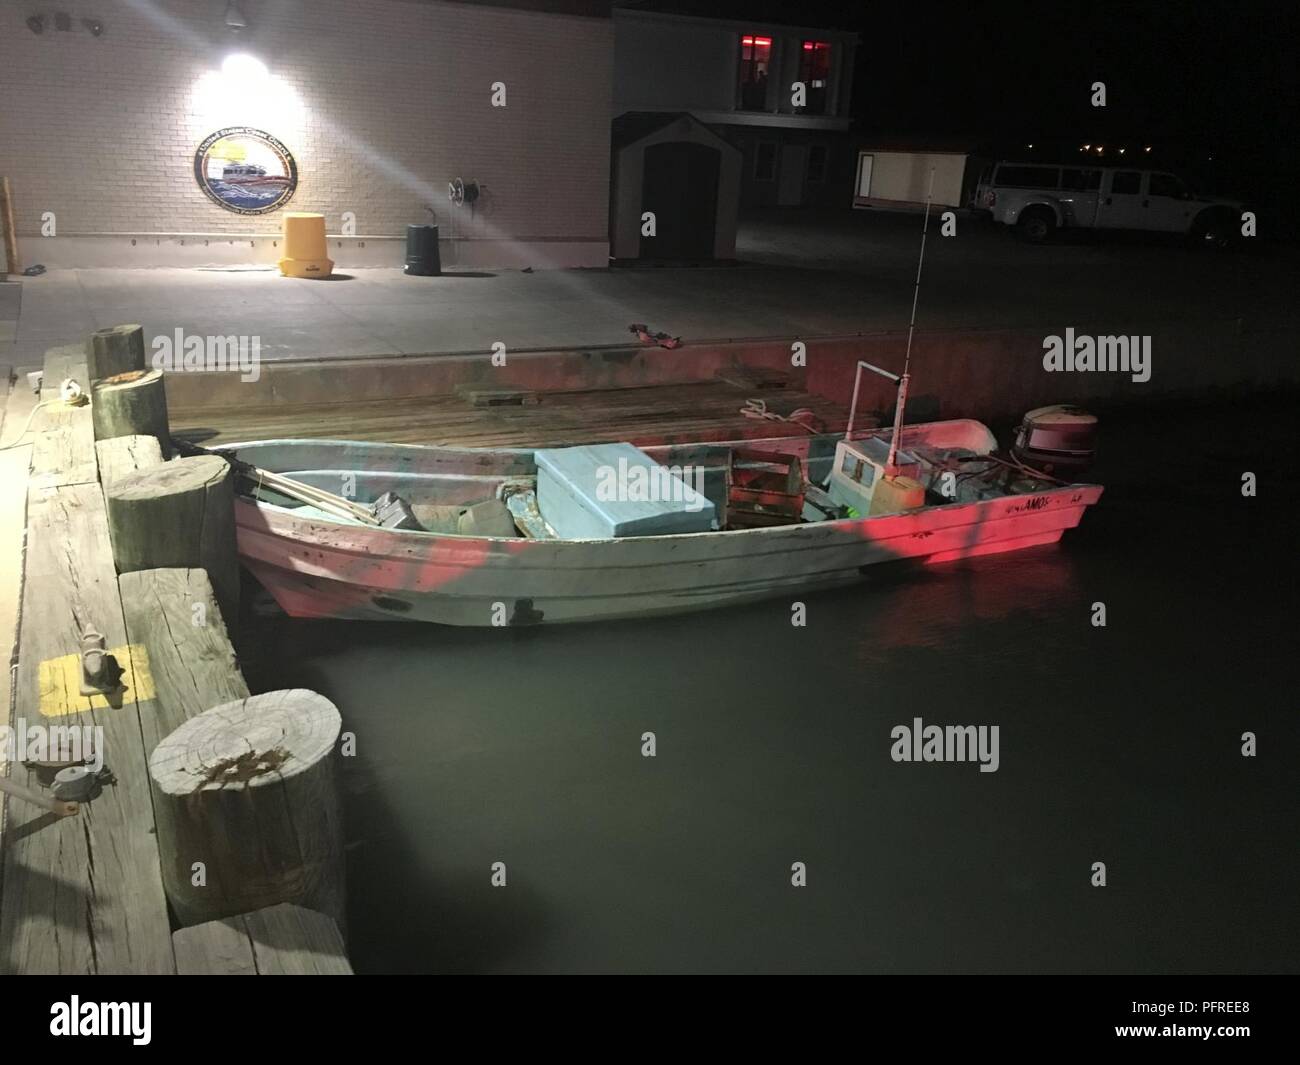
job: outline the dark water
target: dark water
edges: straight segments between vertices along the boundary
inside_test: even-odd
[[[1103,419],[1102,500],[1059,547],[941,568],[808,597],[808,626],[792,628],[788,602],[664,620],[513,632],[361,623],[263,621],[247,671],[254,690],[303,685],[334,698],[359,745],[342,764],[349,833],[350,948],[359,971],[1295,971],[1300,955],[1297,910],[1300,738],[1296,715],[1295,406],[1294,398],[1152,413],[1116,412]],[[981,774],[974,764],[897,764],[890,759],[890,729],[920,716],[926,723],[1000,726],[1000,769]],[[1241,498],[1242,471],[1259,475],[1259,497]],[[508,886],[492,888],[490,866],[506,862]],[[1242,757],[1240,735],[1257,733],[1258,756]],[[794,861],[807,863],[807,887],[790,886]],[[657,757],[641,757],[641,735],[656,733]],[[1107,887],[1089,885],[1096,861],[1106,862]],[[1105,602],[1107,627],[1091,625],[1092,603]]]

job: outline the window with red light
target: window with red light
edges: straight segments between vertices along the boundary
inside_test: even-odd
[[[801,49],[800,79],[805,84],[806,102],[805,113],[820,114],[825,112],[830,75],[831,46],[829,42],[808,40],[803,40]]]
[[[766,110],[768,76],[772,45],[772,38],[746,34],[741,36],[741,58],[739,71],[740,85],[740,106],[742,110]]]

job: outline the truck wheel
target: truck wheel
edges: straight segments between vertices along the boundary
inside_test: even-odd
[[[1016,224],[1017,234],[1028,243],[1041,244],[1049,238],[1055,229],[1055,220],[1049,212],[1041,208],[1031,208],[1022,212]]]
[[[1234,215],[1224,212],[1208,212],[1195,219],[1190,235],[1194,243],[1200,246],[1216,250],[1228,249],[1236,245],[1240,222]]]

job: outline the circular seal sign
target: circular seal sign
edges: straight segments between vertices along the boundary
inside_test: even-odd
[[[264,131],[248,127],[229,127],[217,131],[204,139],[195,153],[194,166],[195,177],[205,194],[222,208],[241,214],[250,215],[268,212],[281,206],[289,200],[296,190],[298,175],[296,163],[291,153],[281,142]]]

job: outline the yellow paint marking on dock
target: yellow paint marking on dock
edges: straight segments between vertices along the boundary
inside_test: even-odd
[[[39,663],[40,712],[43,717],[57,717],[112,707],[128,701],[142,702],[155,697],[155,685],[150,672],[147,648],[140,643],[109,649],[123,670],[121,683],[124,688],[120,700],[115,696],[112,703],[103,694],[83,695],[80,691],[82,671],[80,654],[71,654]]]

